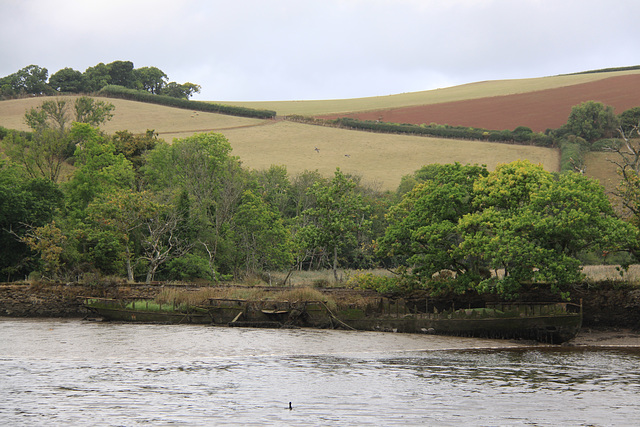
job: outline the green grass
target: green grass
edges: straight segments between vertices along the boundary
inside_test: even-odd
[[[140,300],[130,301],[123,305],[121,301],[107,301],[99,299],[88,299],[87,304],[93,307],[100,308],[114,308],[153,312],[184,312],[188,310],[189,304],[177,301],[167,302],[159,302],[155,300]]]
[[[128,303],[125,308],[133,310],[142,310],[152,312],[184,312],[188,310],[189,305],[185,303],[178,303],[174,302],[161,304],[153,300],[136,300]]]

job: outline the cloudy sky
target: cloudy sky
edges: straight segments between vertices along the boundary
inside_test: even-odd
[[[101,62],[130,59],[135,67],[154,66],[164,71],[172,81],[199,83],[203,91],[193,99],[240,101],[352,98],[417,91],[485,80],[537,77],[596,69],[640,64],[640,0],[197,0],[0,0],[0,76],[6,76],[30,64],[35,64],[48,69],[50,75],[67,66],[82,71]]]

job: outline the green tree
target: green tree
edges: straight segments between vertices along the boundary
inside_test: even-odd
[[[68,156],[70,140],[52,129],[43,129],[35,135],[23,135],[17,132],[11,132],[1,141],[6,155],[16,162],[22,165],[30,178],[45,178],[53,182],[58,182],[63,165]]]
[[[389,224],[384,237],[377,242],[382,255],[397,256],[401,265],[406,268],[408,276],[433,286],[443,286],[430,281],[432,274],[442,269],[452,270],[458,274],[453,289],[446,284],[446,289],[461,292],[471,288],[481,292],[494,292],[503,297],[517,295],[523,282],[546,284],[554,291],[566,296],[567,285],[581,279],[580,253],[591,251],[626,251],[635,244],[638,232],[635,227],[617,218],[601,185],[581,174],[569,173],[554,175],[525,160],[500,165],[490,174],[483,168],[455,165],[444,165],[431,170],[431,179],[417,186],[397,205],[391,208],[388,216]],[[493,277],[488,277],[489,269],[495,271]]]
[[[291,202],[294,207],[294,217],[300,217],[303,211],[309,209],[315,205],[315,197],[309,190],[317,183],[322,183],[326,184],[327,181],[317,170],[311,171],[306,170],[299,173],[292,178],[290,192]]]
[[[86,91],[86,84],[85,77],[82,72],[69,68],[63,68],[52,75],[49,79],[49,86],[56,91],[63,93],[80,93]]]
[[[105,86],[112,84],[112,81],[109,69],[109,67],[103,63],[100,63],[95,66],[87,68],[83,74],[85,78],[86,86],[86,90],[89,92],[97,92]]]
[[[356,183],[344,174],[338,168],[329,184],[325,186],[318,182],[309,189],[309,193],[316,199],[316,206],[304,211],[300,220],[307,224],[300,231],[302,240],[307,248],[322,249],[332,257],[332,268],[335,280],[338,281],[337,271],[338,267],[338,255],[344,248],[358,243],[358,234],[368,229],[371,223],[366,218],[369,207],[364,204],[362,196],[356,192]]]
[[[477,288],[482,291],[492,291],[504,296],[516,295],[522,283],[530,281],[549,284],[552,290],[567,296],[567,285],[582,279],[580,261],[576,258],[581,251],[598,250],[616,251],[628,249],[636,237],[637,229],[629,224],[617,219],[601,185],[581,174],[567,173],[556,176],[527,161],[516,161],[499,167],[487,176],[477,179],[474,185],[475,196],[473,202],[476,211],[464,216],[459,223],[463,239],[458,250],[463,255],[476,257],[494,270],[502,269],[505,274],[481,281]]]
[[[69,117],[67,105],[67,101],[62,99],[56,99],[54,100],[46,100],[39,106],[31,109],[25,112],[25,122],[34,132],[38,132],[46,128],[56,129],[61,135],[65,131],[69,122]]]
[[[638,132],[638,128],[640,125],[640,107],[635,107],[621,113],[618,117],[620,125],[619,131],[624,135],[637,137]]]
[[[267,203],[274,207],[279,211],[280,215],[284,218],[292,216],[291,185],[286,166],[282,166],[272,165],[268,170],[253,171],[252,176],[256,181],[257,187],[257,191]]]
[[[146,134],[140,134],[136,135],[128,131],[116,131],[112,138],[117,153],[122,153],[133,165],[138,181],[142,181],[141,171],[145,163],[145,154],[154,149],[159,142],[165,141],[158,139],[158,134],[151,130],[147,130]]]
[[[221,178],[226,172],[226,166],[230,162],[238,165],[238,159],[230,156],[231,146],[224,135],[211,132],[199,134],[176,140],[171,144],[161,143],[157,144],[156,148],[148,153],[145,173],[148,181],[156,190],[176,188],[185,190],[195,201],[196,209],[204,208],[219,195],[221,188]]]
[[[134,71],[134,64],[130,61],[122,61],[118,60],[107,64],[107,67],[110,78],[110,84],[122,86],[129,88],[135,88],[136,84],[136,77]]]
[[[75,154],[77,168],[68,183],[64,186],[69,207],[76,210],[83,211],[96,196],[120,189],[132,188],[134,180],[134,172],[132,164],[121,154],[116,154],[115,147],[109,138],[102,135],[88,124],[74,123],[72,127],[70,135],[77,147]]]
[[[618,127],[618,121],[611,106],[606,106],[599,102],[591,101],[587,101],[572,108],[566,126],[573,134],[582,138],[591,143],[599,139],[607,137],[611,137],[615,134]]]
[[[78,98],[74,101],[75,121],[81,123],[85,123],[94,127],[98,127],[112,119],[115,106],[111,103],[84,96]]]
[[[161,90],[160,94],[172,97],[185,99],[189,99],[192,95],[196,93],[200,93],[201,87],[202,86],[188,82],[183,84],[179,84],[175,82],[170,82]]]
[[[161,142],[146,155],[147,163],[144,169],[144,179],[151,189],[166,193],[185,192],[191,202],[192,221],[198,224],[198,242],[207,252],[213,277],[218,266],[232,265],[231,254],[233,250],[229,235],[233,216],[247,183],[246,173],[241,169],[239,159],[230,155],[231,147],[228,141],[222,134],[207,133],[176,140],[171,145]]]
[[[71,113],[68,102],[64,99],[46,100],[40,106],[28,110],[25,114],[25,122],[34,131],[30,136],[15,132],[2,140],[6,155],[23,166],[32,178],[43,177],[54,182],[58,181],[64,163],[73,154],[75,147],[69,131],[72,122],[88,123],[94,126],[98,126],[108,120],[114,115],[110,112],[115,108],[112,104],[94,100],[87,97],[80,97],[75,100],[74,106],[75,116]]]
[[[88,206],[87,210],[88,218],[95,228],[111,235],[111,239],[108,240],[117,242],[116,253],[116,258],[124,261],[129,282],[134,282],[135,251],[134,244],[136,240],[135,233],[140,231],[146,222],[155,216],[159,208],[158,204],[153,201],[147,192],[136,192],[130,189],[117,189],[112,192],[102,194],[94,199]]]
[[[30,65],[7,77],[7,81],[13,92],[17,94],[30,94],[34,95],[49,94],[51,90],[47,83],[48,77],[48,69],[35,65]]]
[[[0,160],[0,248],[0,272],[9,280],[17,276],[28,274],[35,267],[30,258],[30,252],[23,239],[27,233],[33,229],[44,225],[52,221],[55,212],[61,206],[62,194],[56,185],[50,181],[42,179],[30,179],[18,165],[5,160]]]
[[[55,221],[36,228],[26,233],[22,240],[26,244],[35,252],[40,253],[40,258],[42,262],[43,272],[51,279],[59,280],[60,273],[63,262],[61,256],[64,250],[64,246],[67,239],[60,228],[56,226]]]
[[[290,240],[290,233],[286,228],[279,214],[261,198],[248,190],[243,193],[241,201],[233,219],[233,226],[232,239],[235,244],[236,254],[235,270],[243,269],[246,276],[264,270],[274,269],[278,270],[291,266],[293,259]]]
[[[474,211],[472,201],[474,196],[473,187],[475,181],[489,174],[485,167],[464,165],[457,163],[446,165],[432,165],[422,168],[421,172],[414,175],[422,177],[422,183],[417,184],[398,204],[390,208],[387,218],[389,224],[383,237],[377,241],[378,254],[382,257],[390,257],[410,268],[407,272],[408,276],[420,282],[425,282],[434,274],[442,270],[452,270],[460,277],[465,275],[469,277],[466,281],[461,281],[464,289],[465,283],[478,278],[480,266],[475,258],[455,250],[463,240],[458,225],[460,219]]]
[[[145,90],[153,94],[157,94],[161,93],[163,88],[167,85],[167,75],[161,70],[155,67],[142,67],[134,70],[136,77],[136,79],[141,89]]]

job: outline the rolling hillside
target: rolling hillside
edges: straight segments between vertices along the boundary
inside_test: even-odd
[[[215,131],[226,135],[233,148],[233,154],[239,157],[245,166],[254,169],[266,168],[273,164],[286,166],[291,175],[307,169],[330,175],[337,168],[362,175],[365,181],[383,190],[395,190],[401,178],[426,164],[456,162],[485,164],[492,170],[497,164],[524,158],[544,165],[545,169],[554,171],[559,169],[559,152],[553,149],[492,143],[361,132],[309,125],[280,120],[262,120],[191,111],[118,99],[105,99],[116,106],[114,119],[103,127],[109,133],[126,129],[137,134],[153,128],[167,142],[199,132]],[[496,128],[501,129],[524,125],[539,130],[525,121],[527,115],[517,114],[515,108],[505,107],[503,101],[521,97],[535,98],[537,107],[528,109],[529,116],[534,118],[535,112],[550,111],[549,118],[560,124],[566,122],[566,117],[560,118],[559,104],[569,99],[566,95],[558,96],[568,91],[577,94],[570,102],[577,103],[593,99],[598,90],[618,94],[618,98],[639,99],[633,106],[640,105],[640,80],[640,70],[632,71],[561,76],[531,79],[483,82],[444,89],[383,97],[343,100],[260,103],[234,103],[249,107],[275,109],[279,116],[292,114],[313,115],[338,115],[342,112],[365,118],[370,114],[377,119],[382,111],[396,118],[392,121],[407,122],[408,112],[430,108],[477,120],[475,126],[495,129],[489,117],[513,124]],[[0,101],[0,127],[27,130],[23,118],[25,110],[41,104],[41,98]],[[598,174],[609,173],[607,168],[588,167],[587,172],[598,170]],[[605,102],[621,110],[615,97],[612,102]],[[443,123],[456,124],[450,115]],[[367,110],[376,112],[361,113]]]
[[[254,108],[275,110],[280,115],[298,114],[308,116],[342,115],[355,112],[386,110],[393,110],[401,108],[419,106],[450,103],[454,102],[521,94],[536,92],[595,82],[614,77],[633,75],[640,75],[640,70],[602,72],[523,79],[485,81],[434,90],[352,99],[297,101],[241,102],[220,102],[226,104]]]

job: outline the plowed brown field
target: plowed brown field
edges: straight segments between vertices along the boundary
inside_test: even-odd
[[[419,106],[337,115],[323,116],[323,118],[349,117],[364,120],[377,120],[398,123],[427,124],[432,123],[474,127],[496,130],[513,129],[519,126],[526,126],[539,133],[550,128],[558,128],[566,123],[572,107],[586,101],[593,100],[612,106],[617,114],[633,107],[640,106],[640,73],[607,78],[592,82],[520,94],[500,96]]]

